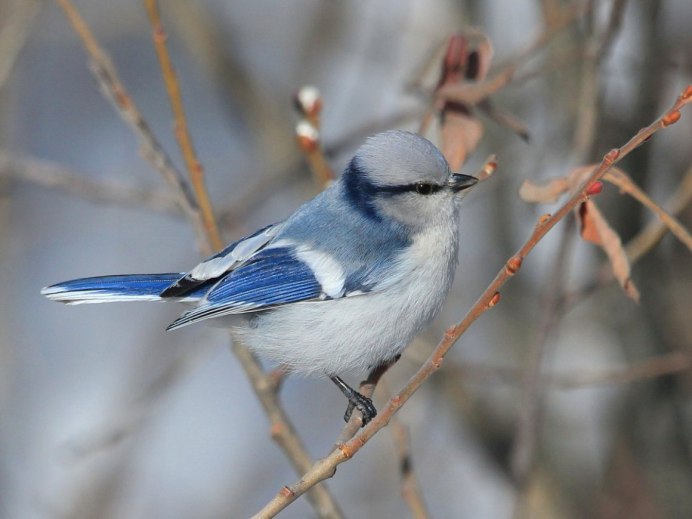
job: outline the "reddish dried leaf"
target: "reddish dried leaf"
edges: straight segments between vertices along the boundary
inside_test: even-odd
[[[453,171],[458,171],[464,163],[468,154],[475,150],[483,134],[483,126],[476,118],[469,114],[465,114],[458,112],[446,112],[440,129],[441,149],[450,166]]]
[[[598,230],[598,226],[597,221],[598,217],[602,218],[599,211],[597,217],[594,219],[594,209],[588,205],[590,201],[578,205],[578,219],[580,226],[580,234],[583,239],[602,247],[602,244],[601,236]],[[591,203],[592,207],[595,204]]]
[[[454,35],[449,39],[436,92],[449,88],[472,86],[485,77],[489,68],[492,55],[492,47],[486,35],[476,30],[471,30],[461,34]],[[452,169],[457,170],[463,165],[469,153],[475,150],[483,134],[483,125],[470,110],[471,103],[465,102],[445,101],[440,99],[436,105],[440,115],[440,126],[441,148]]]
[[[524,181],[520,188],[519,193],[520,198],[525,201],[531,203],[550,203],[554,202],[571,187],[569,179],[564,177],[557,177],[542,185],[534,183],[528,180]]]
[[[438,83],[437,90],[444,85],[458,84],[465,80],[471,82],[482,81],[486,76],[489,69],[493,54],[492,46],[489,39],[482,31],[475,29],[470,29],[462,33],[454,34],[449,38],[444,58],[442,62],[442,69]]]
[[[464,75],[463,70],[467,60],[467,39],[460,33],[454,35],[449,38],[444,58],[442,62],[442,68],[438,82],[437,90],[443,85],[456,83],[462,80]]]
[[[491,42],[487,35],[479,30],[475,29],[471,32],[470,41],[470,46],[473,50],[469,56],[469,65],[466,72],[467,79],[479,81],[485,79],[488,73],[494,52]]]
[[[579,205],[577,214],[580,224],[580,233],[582,238],[601,247],[609,258],[614,275],[627,296],[636,302],[639,302],[639,292],[630,277],[630,267],[628,259],[619,236],[609,225],[596,205],[591,199]]]
[[[569,174],[563,177],[556,177],[544,184],[539,184],[529,181],[525,181],[522,185],[519,191],[519,195],[524,201],[532,203],[551,203],[556,201],[560,195],[568,192],[572,194],[582,187],[582,186],[597,165],[588,165],[573,169]],[[593,182],[591,192],[586,193],[591,195],[598,193],[598,184]],[[620,171],[615,167],[611,171]]]

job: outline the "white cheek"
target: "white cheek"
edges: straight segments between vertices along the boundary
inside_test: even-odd
[[[455,202],[454,197],[448,190],[429,195],[409,194],[402,196],[381,199],[377,201],[377,208],[383,214],[414,229],[424,228],[430,224],[435,224],[443,220],[450,218],[454,211]]]

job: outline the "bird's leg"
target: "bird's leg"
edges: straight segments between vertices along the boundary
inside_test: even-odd
[[[354,408],[356,408],[361,411],[363,426],[365,425],[378,414],[373,404],[371,399],[366,397],[349,386],[338,376],[330,376],[331,379],[348,399],[349,403],[343,419],[347,422],[349,421]]]

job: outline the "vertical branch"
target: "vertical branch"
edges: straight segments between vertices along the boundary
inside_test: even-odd
[[[399,459],[400,467],[402,497],[411,510],[412,517],[415,519],[428,519],[429,517],[421,489],[413,469],[413,465],[410,446],[410,434],[408,428],[397,418],[393,417],[390,423],[390,429]]]
[[[200,215],[201,209],[186,180],[175,167],[153,134],[120,80],[112,63],[75,7],[71,0],[56,0],[65,13],[73,28],[80,38],[91,60],[92,70],[105,96],[109,99],[140,140],[144,156],[164,177],[173,189],[183,210],[193,223],[199,240],[207,253],[220,248],[221,244],[201,172],[201,168],[194,167],[196,160],[188,137],[186,161],[193,159],[191,177],[199,191],[200,200],[206,200],[207,221]],[[255,392],[270,416],[273,430],[282,430],[281,437],[277,441],[291,461],[297,467],[304,465],[309,457],[283,410],[276,393],[268,393],[263,389],[271,385],[271,379],[261,369],[259,364],[246,348],[236,343],[233,348],[250,381]],[[308,496],[320,518],[337,518],[342,516],[336,503],[324,486]],[[165,34],[161,40],[165,47]]]
[[[199,206],[206,233],[214,250],[220,250],[223,245],[213,213],[211,204],[205,184],[204,171],[198,159],[189,133],[178,79],[171,61],[169,52],[166,44],[167,36],[161,21],[157,0],[144,0],[153,31],[153,41],[162,71],[174,118],[174,133],[180,147]]]
[[[558,250],[554,260],[548,285],[544,293],[541,316],[537,334],[529,354],[529,363],[524,378],[520,409],[510,459],[513,476],[519,488],[519,492],[512,516],[519,518],[529,515],[527,497],[531,472],[534,464],[540,422],[541,368],[548,344],[559,323],[559,311],[571,248],[574,238],[572,220],[562,230]],[[573,159],[576,164],[582,164],[588,161],[594,147],[598,112],[600,76],[600,67],[611,45],[623,11],[624,2],[618,0],[613,6],[608,25],[603,36],[597,33],[594,9],[590,7],[586,22],[589,32],[585,44],[586,48],[579,94],[579,114],[576,124],[573,146]]]
[[[24,47],[31,30],[34,21],[42,5],[41,0],[23,0],[20,2],[16,2],[10,7],[11,11],[5,20],[0,32],[0,89],[10,76],[12,70],[21,51]]]
[[[280,379],[266,374],[250,351],[239,342],[234,340],[233,345],[233,351],[243,367],[270,422],[270,429],[272,438],[284,452],[298,474],[302,474],[308,471],[313,466],[313,462],[290,419],[279,402],[279,383]],[[307,493],[307,497],[318,516],[323,519],[341,519],[343,515],[337,503],[327,487],[322,483],[311,488]]]
[[[119,114],[128,125],[139,140],[143,157],[162,175],[177,197],[177,202],[195,227],[202,250],[206,253],[213,251],[206,234],[197,202],[184,177],[175,167],[169,157],[152,132],[144,118],[122,83],[109,57],[101,47],[88,26],[75,7],[71,0],[55,0],[65,13],[74,30],[81,40],[90,59],[90,67],[104,95],[114,106]]]
[[[157,0],[144,0],[153,30],[153,39],[174,116],[175,126],[175,135],[184,158],[199,203],[206,232],[209,240],[217,250],[223,247],[204,180],[204,172],[197,158],[187,126],[179,83],[166,45],[167,37],[161,21]],[[306,471],[313,463],[289,418],[278,400],[278,388],[266,374],[249,350],[234,339],[233,351],[243,367],[270,421],[271,435],[285,453],[298,473]],[[321,485],[312,489],[308,496],[319,517],[337,519],[342,516],[338,506],[326,487]]]
[[[302,118],[296,126],[295,132],[298,145],[305,156],[316,183],[320,188],[324,188],[334,180],[335,176],[326,159],[321,140],[321,125],[320,116],[323,104],[320,93],[314,86],[303,86],[296,94],[294,98],[294,106]]]

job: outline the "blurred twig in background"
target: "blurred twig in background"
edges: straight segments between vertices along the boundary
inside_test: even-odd
[[[199,237],[203,240],[200,244],[201,249],[207,253],[211,253],[213,249],[206,233],[206,229],[195,198],[182,174],[175,167],[172,161],[158,141],[119,78],[112,61],[102,49],[84,20],[70,0],[55,0],[63,9],[74,29],[82,41],[91,61],[91,69],[100,85],[105,96],[111,101],[118,112],[128,124],[140,141],[142,154],[163,177],[172,189],[182,209],[196,228]]]

